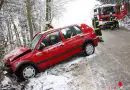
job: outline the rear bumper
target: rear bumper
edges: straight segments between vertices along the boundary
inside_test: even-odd
[[[100,28],[103,29],[110,28],[112,26],[114,26],[112,25],[116,23],[114,21],[110,21],[108,22],[107,22],[103,24],[100,25]]]
[[[111,21],[99,21],[99,25],[104,25],[110,22]]]
[[[95,47],[98,46],[98,42],[100,41],[99,37],[95,37],[97,38],[94,38],[93,43],[94,41],[94,45]]]

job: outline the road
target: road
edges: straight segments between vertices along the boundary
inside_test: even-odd
[[[89,66],[91,70],[94,80],[96,83],[96,89],[99,90],[105,90],[103,89],[112,90],[116,90],[113,88],[117,88],[115,89],[118,90],[118,82],[121,81],[125,84],[123,86],[123,90],[127,90],[130,89],[130,56],[130,31],[126,30],[122,28],[120,30],[112,31],[103,31],[103,34],[105,42],[100,44],[98,48],[96,49],[100,51],[100,55],[95,56],[97,57],[92,58],[89,60],[88,61]],[[109,89],[110,88],[112,89]]]
[[[78,55],[75,57],[74,57],[51,68],[42,73],[38,74],[36,78],[31,79],[25,86],[25,90],[120,90],[122,89],[119,89],[118,83],[120,80],[123,84],[122,90],[126,90],[130,90],[130,31],[127,30],[123,28],[122,28],[118,30],[112,30],[114,31],[108,30],[102,31],[103,33],[104,40],[105,42],[104,43],[100,43],[98,47],[96,47],[95,55],[94,53],[93,55],[86,57],[81,56],[83,55]],[[17,88],[19,87],[20,89],[20,86],[14,86]]]

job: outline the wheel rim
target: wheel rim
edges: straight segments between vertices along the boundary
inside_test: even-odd
[[[23,77],[26,79],[30,78],[35,76],[35,72],[36,72],[34,67],[30,66],[26,66],[28,67],[24,68],[23,73]]]
[[[86,53],[89,55],[93,54],[94,50],[94,49],[93,45],[89,44],[86,46]]]

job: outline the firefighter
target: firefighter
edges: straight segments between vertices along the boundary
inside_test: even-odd
[[[96,34],[99,38],[100,42],[104,42],[103,37],[102,39],[102,34],[101,29],[99,25],[99,22],[96,16],[94,16],[94,18],[92,22],[93,22],[93,24],[94,30]]]
[[[94,30],[96,34],[99,38],[100,42],[104,42],[102,35],[101,29],[99,28],[94,28]]]
[[[99,22],[96,16],[95,15],[92,21],[93,27],[96,28],[98,27],[99,23]]]
[[[110,14],[110,20],[112,24],[110,28],[113,30],[115,28],[119,29],[119,23],[117,19],[115,19],[117,18],[111,15],[113,14]]]

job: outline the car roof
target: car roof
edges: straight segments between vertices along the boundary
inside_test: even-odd
[[[54,32],[59,31],[65,28],[73,26],[79,26],[76,24],[72,25],[71,25],[60,28],[54,29],[50,29],[46,31],[41,32],[38,34],[46,34]]]
[[[98,6],[93,9],[101,8],[105,7],[116,6],[116,4],[105,4]]]

